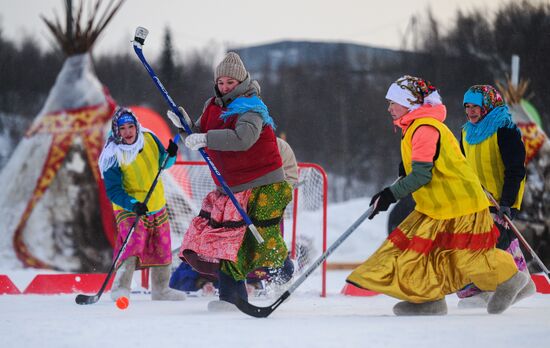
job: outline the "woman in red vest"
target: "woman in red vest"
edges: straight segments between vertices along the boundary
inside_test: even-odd
[[[246,224],[229,198],[220,187],[216,177],[211,175],[219,188],[206,195],[199,214],[194,218],[182,242],[180,257],[199,272],[219,277],[219,301],[210,302],[208,309],[213,311],[237,308],[232,305],[238,297],[247,301],[245,280],[248,273],[260,267],[279,268],[284,265],[288,252],[280,231],[279,224],[286,206],[292,198],[292,188],[285,180],[281,159],[274,130],[275,124],[266,106],[260,98],[260,87],[257,81],[252,80],[239,56],[233,52],[229,52],[215,70],[214,83],[215,96],[207,100],[202,115],[194,124],[181,107],[180,110],[195,132],[186,138],[185,145],[192,150],[205,149],[241,205],[258,229],[265,243],[259,244],[247,229]],[[178,128],[183,128],[177,116],[169,111],[168,116]]]

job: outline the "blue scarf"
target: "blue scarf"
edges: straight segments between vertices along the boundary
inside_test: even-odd
[[[467,143],[473,145],[478,144],[490,137],[500,128],[516,128],[519,133],[519,130],[513,121],[507,105],[503,105],[495,108],[486,115],[485,117],[475,124],[468,121],[463,127],[465,131],[466,135],[465,139]]]
[[[260,114],[262,118],[264,124],[271,126],[275,130],[276,128],[275,123],[270,115],[267,107],[260,98],[254,95],[250,97],[239,97],[229,104],[227,110],[220,115],[220,119],[226,122],[228,118],[235,114],[239,115],[243,114],[247,112],[254,112]]]

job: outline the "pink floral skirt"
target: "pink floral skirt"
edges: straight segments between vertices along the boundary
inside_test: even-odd
[[[171,247],[170,227],[166,208],[162,208],[159,212],[141,217],[127,243],[126,247],[116,265],[117,269],[123,261],[132,256],[138,257],[137,269],[155,266],[170,265],[172,260]],[[115,211],[115,216],[117,224],[117,234],[113,257],[116,257],[133,225],[136,217],[135,213],[123,210]]]
[[[236,261],[238,252],[243,240],[247,227],[237,209],[228,196],[218,191],[214,190],[207,195],[202,203],[201,212],[192,221],[183,239],[179,256],[199,272],[212,275],[216,275],[219,268],[219,260]],[[233,194],[245,211],[247,210],[248,202],[252,189]]]

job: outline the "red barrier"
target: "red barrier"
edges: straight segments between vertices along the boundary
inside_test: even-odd
[[[31,282],[23,292],[23,294],[40,294],[44,295],[49,294],[74,293],[95,293],[99,290],[107,274],[38,274]],[[21,292],[7,275],[0,275],[0,295],[7,294],[21,294]],[[380,294],[376,292],[359,288],[351,284],[346,284],[341,291],[341,294],[349,296],[374,296]],[[547,277],[543,274],[532,274],[532,278],[535,283],[536,287],[538,293],[546,294],[550,294],[550,284]],[[112,278],[104,291],[109,291],[112,284],[113,278]]]
[[[547,277],[543,274],[531,274],[532,278],[535,283],[537,291],[537,292],[545,294],[550,294],[550,284]]]
[[[5,294],[22,294],[19,290],[10,279],[7,275],[0,275],[0,295]]]
[[[49,294],[72,293],[94,293],[98,291],[105,280],[106,274],[48,274],[44,275],[37,275],[24,291],[23,294]],[[113,277],[108,284],[105,291],[108,291],[112,285]]]

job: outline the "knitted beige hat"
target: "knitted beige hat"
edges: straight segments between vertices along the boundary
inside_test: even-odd
[[[245,80],[247,76],[247,72],[241,59],[237,53],[233,52],[228,52],[224,59],[218,65],[215,70],[215,77],[214,81],[217,81],[217,79],[224,76],[233,78],[241,82]]]

